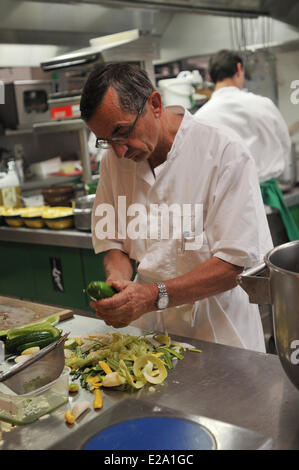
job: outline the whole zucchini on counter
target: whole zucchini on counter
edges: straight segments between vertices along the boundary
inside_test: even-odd
[[[23,329],[23,328],[12,330],[10,331],[10,335],[6,337],[5,348],[6,352],[12,354],[16,353],[18,354],[28,348],[38,346],[40,347],[40,349],[57,340],[62,335],[62,331],[56,328],[49,324],[44,323],[43,325],[32,326],[32,328]]]

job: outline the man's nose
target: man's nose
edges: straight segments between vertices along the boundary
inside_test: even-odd
[[[128,149],[128,147],[127,145],[123,145],[114,143],[112,146],[117,157],[120,158],[124,158],[125,155]]]

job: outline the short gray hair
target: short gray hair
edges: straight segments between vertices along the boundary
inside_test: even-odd
[[[105,94],[111,85],[117,93],[122,109],[133,114],[139,110],[146,96],[147,98],[155,89],[145,71],[135,65],[124,63],[117,63],[115,64],[110,64],[103,68],[98,68],[91,72],[87,80],[83,89],[80,104],[81,117],[85,122],[89,121],[104,98]]]

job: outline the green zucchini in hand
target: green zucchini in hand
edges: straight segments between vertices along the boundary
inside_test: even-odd
[[[116,289],[105,282],[103,281],[92,281],[94,282],[90,282],[86,289],[86,292],[88,295],[92,300],[98,300],[111,297],[117,293]]]

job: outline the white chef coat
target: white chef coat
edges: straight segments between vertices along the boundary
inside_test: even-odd
[[[123,251],[139,263],[137,281],[142,283],[167,280],[189,271],[213,256],[242,267],[249,267],[260,263],[264,255],[273,247],[263,205],[254,162],[247,149],[235,134],[231,137],[223,129],[200,122],[186,111],[166,161],[155,168],[155,179],[147,161],[137,163],[124,159],[118,159],[111,149],[103,158],[101,164],[101,174],[97,190],[92,219],[92,236],[95,253],[115,248]],[[149,312],[131,324],[149,330],[165,330],[170,334],[176,334],[265,352],[263,332],[258,306],[249,303],[247,294],[238,286],[233,289],[196,302],[192,305],[170,308],[160,312]],[[114,205],[117,217],[118,195],[126,195],[126,207],[137,202],[149,208],[150,204],[176,204],[202,203],[203,207],[203,246],[195,251],[186,251],[182,258],[178,256],[178,245],[181,241],[172,238],[163,240],[122,238],[125,232],[121,231],[120,237],[100,240],[98,228],[102,217],[97,214],[97,208],[103,203]]]
[[[276,178],[282,174],[285,168],[289,167],[291,159],[291,142],[287,126],[278,109],[270,99],[232,86],[217,89],[212,95],[209,101],[200,108],[195,114],[197,118],[203,121],[227,126],[237,132],[249,149],[255,161],[257,167],[259,182],[263,182],[272,178]]]

